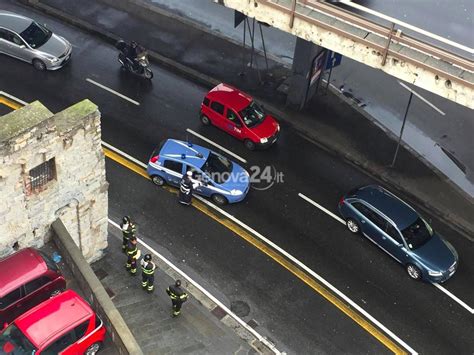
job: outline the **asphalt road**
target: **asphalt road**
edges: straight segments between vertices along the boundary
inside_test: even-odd
[[[420,88],[413,88],[422,96],[444,112],[444,117],[417,98],[411,103],[403,136],[403,141],[438,169],[469,195],[474,196],[474,144],[471,139],[474,126],[471,110]],[[365,105],[364,110],[395,136],[399,136],[403,118],[410,93],[400,85],[395,77],[345,57],[340,65],[332,71],[330,81],[337,88],[344,87],[345,93],[352,96]],[[472,13],[474,2],[465,0],[453,2],[434,0],[417,1],[403,0],[363,0],[354,2],[434,33],[472,47]],[[234,28],[234,11],[207,0],[152,0],[156,5],[207,28],[220,35],[239,43],[242,43],[243,25]],[[277,60],[291,66],[296,39],[293,35],[271,27],[262,27],[267,53]],[[262,43],[259,34],[255,37],[255,47],[262,51]],[[455,156],[456,164],[450,157]]]
[[[68,66],[57,72],[39,73],[29,65],[0,55],[0,89],[28,102],[38,99],[52,111],[56,112],[86,97],[98,104],[102,113],[102,135],[104,141],[145,162],[156,145],[164,138],[186,138],[185,128],[191,128],[246,159],[246,167],[271,165],[283,174],[283,181],[264,191],[252,189],[244,203],[224,207],[227,211],[284,249],[335,286],[418,352],[444,354],[472,354],[474,350],[474,327],[472,314],[432,285],[410,280],[402,268],[369,242],[351,235],[343,225],[298,197],[298,193],[303,193],[334,213],[338,199],[352,187],[377,182],[346,162],[338,160],[283,124],[279,143],[266,152],[247,152],[241,143],[213,128],[201,127],[197,116],[198,108],[206,89],[154,66],[155,78],[151,84],[139,81],[119,69],[114,48],[82,32],[27,9],[7,4],[6,8],[34,17],[70,40],[74,47],[72,60]],[[107,178],[109,182],[109,216],[115,220],[128,213],[137,219],[140,234],[215,293],[248,321],[253,319],[259,324],[257,329],[275,341],[279,347],[292,353],[388,353],[388,349],[334,306],[272,259],[243,240],[240,236],[195,209],[178,206],[175,195],[154,186],[148,181],[108,159],[107,164]],[[460,254],[460,265],[456,275],[443,286],[472,307],[474,303],[474,249],[472,244],[432,217],[434,226],[453,244]],[[139,102],[138,107],[87,82],[88,77]],[[194,143],[203,143],[193,138]]]

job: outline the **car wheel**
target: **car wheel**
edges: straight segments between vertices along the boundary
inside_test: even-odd
[[[156,185],[159,186],[163,186],[165,183],[165,181],[161,176],[157,175],[153,175],[151,178],[152,182]]]
[[[99,342],[96,342],[88,347],[85,353],[85,355],[92,355],[96,354],[99,350],[101,345]]]
[[[33,59],[32,63],[35,69],[42,71],[46,70],[46,66],[44,62],[38,59]]]
[[[145,69],[144,76],[146,79],[151,80],[153,77],[153,72],[149,69]]]
[[[353,234],[358,234],[360,231],[360,227],[358,223],[353,219],[352,218],[348,218],[346,221],[346,225],[350,232],[355,233]]]
[[[202,124],[206,126],[210,125],[211,123],[210,119],[205,115],[201,115],[200,118]]]
[[[252,151],[255,150],[256,147],[255,143],[248,139],[247,138],[244,142],[244,144],[247,149]]]
[[[212,201],[218,205],[223,206],[221,205],[226,205],[228,202],[228,200],[223,196],[219,194],[215,194],[211,196]]]
[[[417,280],[421,279],[422,274],[420,269],[416,266],[412,264],[407,264],[406,267],[407,272],[411,279]]]

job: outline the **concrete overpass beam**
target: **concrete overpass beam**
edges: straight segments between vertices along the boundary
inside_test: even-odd
[[[385,65],[382,65],[387,39],[379,35],[310,8],[298,3],[296,7],[297,14],[292,21],[291,16],[292,0],[223,0],[225,6],[239,11],[251,17],[317,45],[332,50],[352,59],[381,70],[395,77],[467,107],[474,109],[474,73],[470,71],[400,43],[392,42],[388,49]]]

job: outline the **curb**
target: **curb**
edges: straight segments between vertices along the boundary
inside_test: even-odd
[[[250,328],[255,329],[247,322],[248,329],[212,299],[213,296],[206,295],[206,290],[203,291],[200,285],[191,279],[187,273],[172,263],[169,259],[154,249],[142,238],[138,238],[139,246],[156,255],[153,259],[158,269],[173,280],[181,279],[184,287],[189,294],[214,317],[225,326],[231,329],[235,334],[249,345],[252,349],[252,354],[269,355],[285,355],[286,353],[278,350],[275,343],[269,338],[259,334],[260,338],[253,334]],[[117,240],[121,240],[121,236],[109,230],[108,234],[109,238],[113,238]],[[115,228],[119,228],[116,223],[111,223]]]
[[[144,0],[97,0],[99,2],[120,10],[132,13],[138,17],[142,18],[149,21],[150,13],[154,13],[177,21],[183,24],[197,29],[213,36],[242,47],[243,44],[241,40],[237,40],[226,36],[217,31],[212,30],[211,28],[201,23],[193,21],[188,18],[181,15],[170,10],[166,9],[158,4],[154,4]],[[277,56],[267,52],[267,58],[272,60],[289,69],[291,69],[291,63],[287,63]],[[263,57],[265,52],[262,49],[254,48],[255,53]],[[146,10],[143,15],[134,10],[142,11]],[[250,39],[247,39],[246,45],[248,48]]]
[[[82,290],[88,297],[88,302],[92,305],[94,310],[99,313],[106,326],[107,332],[110,337],[119,350],[119,354],[144,355],[134,336],[131,332],[120,313],[115,306],[101,283],[75,243],[69,233],[60,219],[58,219],[52,223],[53,236],[53,240],[64,259],[64,261],[69,267]]]
[[[315,134],[309,134],[302,129],[294,125],[293,121],[287,117],[287,115],[271,104],[257,97],[271,112],[290,125],[298,132],[308,137],[321,148],[330,153],[343,158],[354,166],[369,174],[378,181],[382,181],[391,186],[401,195],[407,196],[409,199],[414,200],[427,211],[428,210],[433,213],[444,223],[450,226],[468,240],[474,241],[474,230],[470,227],[464,224],[462,220],[437,207],[425,202],[417,196],[416,192],[407,191],[405,187],[395,182],[383,174],[380,174],[374,167],[359,160],[347,152],[343,152],[334,148],[329,144],[320,140]],[[81,29],[92,33],[113,44],[120,38],[117,35],[102,29],[42,3],[38,0],[19,0],[22,2],[37,9],[54,16]],[[221,81],[177,62],[156,52],[148,50],[150,57],[153,61],[175,73],[192,80],[206,87],[211,88],[220,83]],[[343,95],[337,90],[331,87],[331,92],[373,123],[375,119],[364,110],[354,105],[354,103]],[[452,187],[454,184],[447,180],[445,176],[440,174],[438,170],[433,168],[431,164],[421,157],[409,147],[402,143],[402,146],[418,159],[428,166],[440,177]],[[181,17],[172,14],[172,18],[177,19]],[[144,3],[140,1],[134,0],[134,4],[138,7],[137,2]],[[187,19],[184,23],[193,25]],[[168,13],[165,11],[160,11],[164,14]],[[382,129],[386,134],[391,134]],[[203,26],[195,26],[194,27],[200,28]],[[456,192],[460,191],[457,187]],[[105,3],[110,0],[104,0]]]
[[[193,297],[196,300],[203,306],[219,321],[234,331],[238,337],[247,342],[256,354],[264,355],[279,354],[281,353],[277,350],[270,349],[264,342],[257,339],[246,329],[242,326],[219,306],[210,299],[197,288],[186,280],[185,288]],[[161,260],[154,259],[159,269],[174,280],[179,279],[183,280],[182,275],[175,271],[167,264]],[[274,349],[276,348],[272,341],[267,338],[266,340],[273,345]]]
[[[328,143],[323,141],[316,135],[306,131],[304,129],[294,125],[294,121],[283,112],[264,100],[259,99],[270,112],[292,127],[300,134],[325,151],[344,160],[360,171],[369,175],[376,180],[390,186],[398,196],[401,196],[410,201],[415,201],[417,205],[426,213],[432,213],[444,223],[448,225],[455,230],[465,238],[474,242],[474,232],[469,226],[465,226],[463,220],[426,202],[422,199],[414,192],[407,190],[405,186],[396,182],[377,170],[377,167],[360,160],[356,158],[347,151],[342,151],[334,148]],[[355,105],[351,99],[344,96],[336,89],[330,88],[331,92],[347,104],[357,111],[374,124],[375,119],[362,109]],[[453,184],[443,175],[440,175],[435,167],[408,146],[402,143],[401,146],[418,159],[433,170],[437,176],[441,178],[453,188]],[[376,125],[380,129],[392,139],[396,140],[393,134],[382,126]],[[456,185],[456,192],[459,191]]]

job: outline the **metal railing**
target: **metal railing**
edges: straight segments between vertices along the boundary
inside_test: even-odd
[[[422,35],[465,51],[470,54],[474,53],[473,49],[420,29],[387,16],[370,11],[373,16],[381,15],[381,19],[392,22],[390,26],[386,26],[330,4],[314,0],[292,0],[289,7],[283,5],[272,0],[257,0],[267,5],[289,15],[289,28],[293,27],[295,19],[299,19],[330,31],[375,49],[382,53],[381,66],[385,65],[387,56],[416,65],[448,79],[447,86],[451,84],[449,80],[457,81],[470,88],[474,88],[474,83],[449,71],[428,64],[422,60],[391,49],[391,44],[403,45],[424,54],[443,61],[468,72],[474,73],[474,62],[462,56],[430,43],[403,33],[400,27],[405,27]],[[299,13],[297,5],[305,7],[353,26],[386,39],[386,44],[382,45],[361,37],[306,14]],[[341,3],[355,5],[349,1],[345,0]]]

